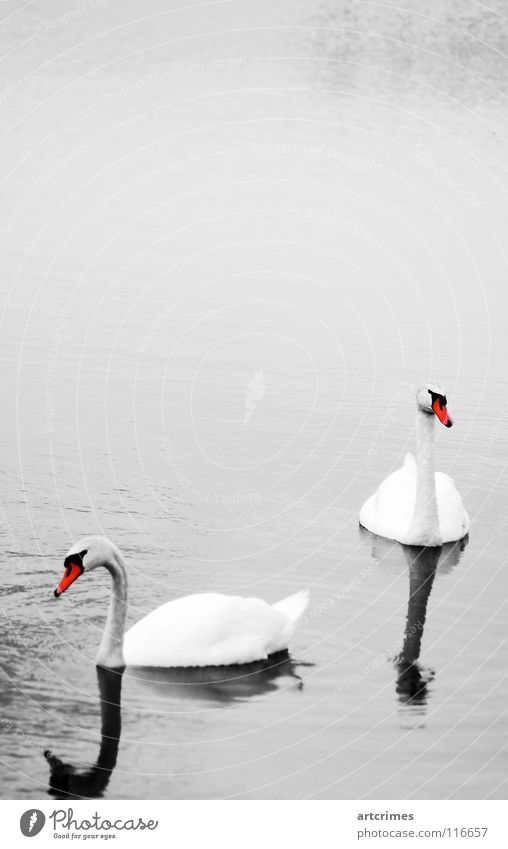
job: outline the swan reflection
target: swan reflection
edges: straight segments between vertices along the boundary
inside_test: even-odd
[[[420,707],[426,704],[428,697],[428,685],[435,675],[433,670],[423,668],[418,662],[420,655],[428,601],[433,585],[437,568],[442,554],[442,548],[425,548],[413,546],[404,546],[403,550],[407,560],[409,575],[409,592],[406,621],[402,650],[395,660],[397,672],[396,692],[401,703],[415,707]]]
[[[112,669],[96,666],[101,710],[101,744],[97,760],[94,765],[85,770],[79,771],[71,764],[63,761],[47,749],[44,754],[50,767],[50,773],[48,794],[56,798],[94,798],[101,797],[108,784],[117,761],[121,730],[121,688],[124,669]]]
[[[314,664],[293,661],[286,650],[273,655],[265,660],[238,666],[190,668],[154,668],[128,667],[126,675],[134,699],[136,688],[155,691],[165,704],[170,698],[204,701],[217,705],[225,706],[246,701],[276,691],[285,682],[294,680],[297,690],[303,689],[303,681],[296,671],[298,666],[310,666]],[[96,666],[101,712],[101,742],[98,756],[94,765],[86,769],[79,769],[46,750],[44,754],[50,768],[48,793],[57,799],[74,798],[95,798],[103,796],[117,762],[121,731],[121,689],[125,668],[113,669]]]
[[[428,601],[437,571],[446,573],[459,563],[461,554],[467,543],[466,539],[439,547],[401,546],[407,561],[409,577],[409,591],[406,621],[402,650],[395,660],[398,675],[396,685],[396,691],[401,704],[417,708],[426,705],[428,698],[428,685],[435,676],[434,670],[422,667],[419,661],[426,618]]]
[[[372,556],[377,562],[399,568],[403,566],[408,569],[409,587],[406,620],[401,651],[394,658],[396,673],[396,691],[399,703],[405,707],[411,708],[413,713],[423,714],[429,697],[429,685],[435,676],[435,671],[423,665],[419,662],[427,613],[428,600],[432,590],[436,574],[448,574],[458,565],[463,552],[468,542],[467,536],[460,541],[437,547],[406,546],[373,534],[361,528],[361,536],[369,539],[372,545]]]
[[[212,704],[225,706],[246,701],[278,690],[285,680],[295,680],[297,689],[303,689],[303,682],[296,670],[300,666],[312,665],[292,660],[287,650],[272,655],[265,660],[240,665],[176,668],[128,667],[127,674],[131,688],[148,688],[166,702],[168,698],[182,700],[205,701]]]

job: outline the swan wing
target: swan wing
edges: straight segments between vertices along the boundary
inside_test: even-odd
[[[376,491],[364,504],[361,509],[359,518],[360,524],[370,531],[381,536],[400,541],[404,539],[413,515],[416,497],[416,463],[412,454],[407,452],[403,465],[385,478]]]
[[[452,478],[441,472],[435,474],[439,519],[441,535],[443,543],[455,541],[461,539],[468,533],[470,524],[469,517],[463,505],[462,499],[458,491]]]
[[[246,598],[216,594],[196,594],[171,601],[157,608],[138,622],[124,636],[124,656],[128,665],[170,667],[222,665],[246,663],[261,659],[278,650],[288,624],[285,613],[257,598]]]

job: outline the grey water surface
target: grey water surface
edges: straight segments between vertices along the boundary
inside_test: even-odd
[[[230,0],[197,4],[179,1],[65,3],[0,3],[0,243],[2,270],[0,302],[0,433],[1,795],[6,798],[97,795],[115,798],[502,798],[506,792],[506,625],[508,501],[508,400],[506,382],[508,119],[508,22],[503,1],[447,0],[382,4],[352,0]],[[122,549],[129,568],[130,624],[162,602],[190,592],[213,591],[259,596],[273,602],[307,586],[311,603],[286,655],[246,668],[170,672],[128,669],[115,679],[94,666],[110,593],[108,573],[82,576],[58,601],[52,596],[70,544],[88,533],[106,534]],[[438,552],[407,549],[359,530],[359,506],[414,445],[414,388],[430,378],[444,385],[455,427],[438,431],[436,466],[454,477],[472,519],[469,540]]]

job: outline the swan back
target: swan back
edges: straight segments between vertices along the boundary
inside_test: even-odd
[[[124,635],[124,658],[128,665],[169,667],[208,666],[250,663],[287,648],[288,639],[308,602],[307,593],[298,593],[273,607],[260,599],[209,593],[188,596],[171,601],[157,608],[137,623]]]
[[[416,486],[417,472],[415,459],[411,453],[407,453],[402,467],[391,474],[381,483],[377,490],[362,506],[359,519],[361,525],[377,535],[396,540],[404,544],[420,544],[416,541],[407,537],[414,511],[416,499]],[[446,473],[436,472],[435,479],[441,542],[446,543],[461,539],[469,532],[469,518],[464,508],[460,494],[456,488],[453,480]]]

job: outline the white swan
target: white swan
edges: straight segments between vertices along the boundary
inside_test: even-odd
[[[402,467],[388,476],[373,495],[362,506],[359,518],[360,524],[375,534],[409,545],[426,546],[439,546],[445,543],[460,540],[468,533],[470,523],[461,498],[452,479],[447,474],[434,472],[433,456],[435,435],[434,430],[435,416],[448,428],[452,426],[452,420],[448,414],[446,396],[440,387],[432,383],[421,386],[417,392],[417,452],[416,459],[408,452]]]
[[[91,536],[83,539],[71,548],[65,560],[65,572],[54,594],[58,597],[83,573],[103,566],[111,573],[113,585],[108,615],[96,661],[101,666],[115,668],[127,665],[161,667],[215,666],[248,663],[264,659],[276,652],[287,649],[290,636],[308,604],[308,591],[301,591],[272,606],[257,598],[245,598],[214,593],[191,595],[171,601],[157,608],[138,622],[124,635],[127,607],[127,580],[125,562],[118,548],[105,537]]]

